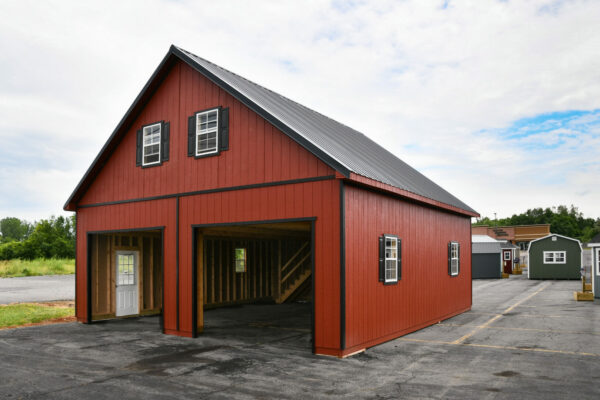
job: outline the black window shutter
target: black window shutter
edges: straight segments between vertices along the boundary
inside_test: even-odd
[[[448,245],[448,274],[451,275],[451,258],[452,242],[449,242]]]
[[[142,144],[142,130],[138,130],[136,133],[136,166],[141,166],[142,164],[142,159],[143,155],[142,153],[143,149]]]
[[[195,114],[192,116],[188,117],[188,156],[195,156],[196,134],[196,116]]]
[[[170,129],[170,123],[168,122],[163,122],[161,128],[161,162],[164,161],[168,161],[169,159],[169,151]]]
[[[398,276],[398,280],[400,280],[402,275],[402,241],[399,237],[398,239],[397,246],[397,260]]]
[[[228,150],[229,140],[229,108],[225,108],[220,111],[220,116],[219,147],[219,151],[223,151]]]
[[[460,274],[460,243],[457,243],[457,257],[458,255],[457,264],[457,275]]]
[[[385,243],[384,236],[380,236],[382,237],[379,237],[379,281],[384,282],[385,280]]]

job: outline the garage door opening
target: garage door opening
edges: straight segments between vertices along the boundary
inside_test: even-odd
[[[91,319],[95,321],[126,317],[152,315],[158,315],[162,313],[163,296],[163,278],[162,233],[160,230],[88,233],[88,266],[89,280],[88,297]]]
[[[197,332],[217,328],[228,321],[246,322],[246,327],[270,327],[311,332],[312,339],[314,302],[313,289],[313,220],[281,223],[258,223],[239,225],[216,225],[196,227],[194,232],[196,271],[196,300]]]

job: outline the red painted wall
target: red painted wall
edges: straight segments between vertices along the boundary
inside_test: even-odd
[[[119,145],[78,204],[87,204],[243,185],[335,174],[333,170],[291,139],[216,85],[184,63],[179,61],[170,72],[131,127]],[[230,108],[230,122],[229,149],[218,156],[196,159],[187,156],[187,120],[195,112],[221,105]],[[143,126],[161,120],[170,121],[170,160],[165,162],[159,167],[143,168],[135,166],[136,131]]]
[[[192,196],[180,198],[179,231],[179,306],[180,330],[176,326],[176,198],[78,209],[77,264],[77,317],[81,322],[86,320],[86,232],[121,229],[130,229],[159,226],[165,226],[164,241],[164,261],[165,275],[164,298],[164,320],[166,332],[190,337],[192,330],[192,225],[316,217],[315,229],[315,342],[318,352],[338,355],[340,333],[339,248],[339,180],[331,180]]]
[[[346,310],[346,354],[386,341],[470,309],[471,305],[471,247],[470,218],[419,205],[356,187],[345,185]],[[385,285],[378,281],[378,238],[383,234],[393,234],[402,238],[402,277],[397,285]],[[460,245],[460,274],[456,277],[448,276],[447,245],[448,241],[458,241]]]

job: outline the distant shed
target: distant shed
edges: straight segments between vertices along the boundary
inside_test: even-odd
[[[588,243],[586,247],[591,248],[592,258],[592,285],[595,298],[600,298],[600,234],[598,234]]]
[[[487,279],[502,278],[502,273],[501,246],[499,241],[487,235],[472,235],[472,279]]]
[[[518,256],[519,247],[515,245],[508,241],[500,241],[500,246],[502,250],[503,272],[507,274],[513,274],[513,265],[516,264],[516,260]]]
[[[529,247],[528,275],[529,279],[580,279],[582,248],[580,241],[576,239],[556,234],[552,234],[545,237],[530,242]]]

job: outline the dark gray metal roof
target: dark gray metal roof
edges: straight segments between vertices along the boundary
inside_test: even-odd
[[[500,244],[501,248],[504,249],[508,249],[519,248],[519,247],[509,242],[505,241],[501,241]]]
[[[473,243],[472,244],[472,253],[475,254],[485,254],[496,253],[500,254],[501,252],[500,242],[475,242]]]
[[[395,187],[437,201],[474,213],[473,209],[363,134],[355,130],[289,99],[180,48],[172,46],[171,51],[243,102],[307,148],[335,169],[343,173],[353,172],[357,174]]]

